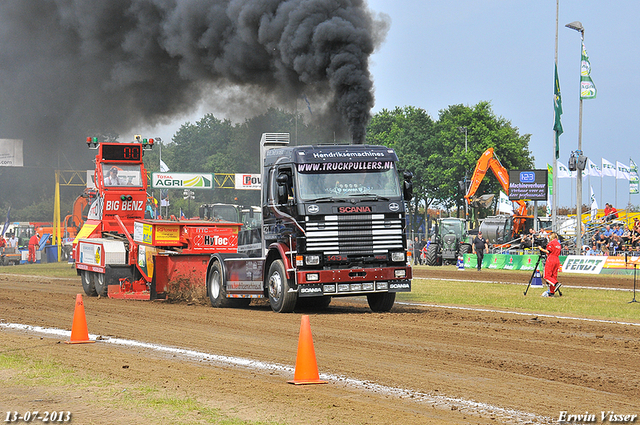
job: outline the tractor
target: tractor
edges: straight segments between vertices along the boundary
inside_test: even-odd
[[[426,254],[426,261],[427,265],[431,266],[447,264],[456,264],[458,257],[471,252],[471,238],[466,230],[466,220],[458,218],[441,218],[436,221],[436,229],[435,233],[431,238]]]

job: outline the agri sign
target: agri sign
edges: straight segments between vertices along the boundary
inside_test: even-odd
[[[173,188],[178,189],[182,188],[197,189],[213,189],[213,179],[212,174],[208,173],[204,174],[188,173],[152,173],[152,186],[155,188]]]

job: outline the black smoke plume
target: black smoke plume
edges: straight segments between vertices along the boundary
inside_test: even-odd
[[[303,95],[311,101],[315,116],[346,124],[354,143],[362,143],[373,103],[373,86],[368,67],[368,58],[385,37],[389,22],[373,15],[362,0],[116,0],[101,1],[79,0],[8,0],[0,2],[0,138],[20,138],[25,140],[25,163],[31,155],[49,158],[61,147],[76,147],[88,132],[125,132],[138,126],[165,123],[194,111],[201,101],[223,108],[215,98],[225,99],[226,90],[239,90],[249,103],[274,103],[287,108]]]

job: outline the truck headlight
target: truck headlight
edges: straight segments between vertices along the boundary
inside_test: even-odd
[[[306,280],[309,281],[319,281],[319,274],[317,273],[306,273]]]
[[[406,270],[404,269],[398,269],[394,270],[394,276],[397,278],[402,278],[406,277]]]
[[[401,262],[405,261],[405,259],[404,252],[392,252],[391,254],[391,258],[393,262]]]
[[[320,256],[318,255],[307,255],[306,258],[306,264],[309,265],[319,265],[320,263]]]

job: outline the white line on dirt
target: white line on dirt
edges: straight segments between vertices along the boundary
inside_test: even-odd
[[[421,307],[427,307],[458,310],[478,312],[484,312],[516,315],[525,316],[531,316],[570,320],[609,324],[633,326],[640,326],[640,323],[630,322],[623,322],[612,320],[595,319],[580,317],[562,316],[532,312],[518,312],[506,310],[466,307],[421,303],[396,301],[396,304],[408,306]]]
[[[549,424],[554,422],[551,418],[540,416],[530,413],[459,398],[428,394],[410,389],[386,386],[381,384],[340,375],[328,374],[320,374],[320,378],[347,386],[379,394],[388,395],[432,405],[439,408],[456,409],[470,414],[489,415],[506,424]],[[262,370],[273,371],[283,374],[293,375],[295,371],[294,367],[236,357],[231,357],[206,353],[192,350],[142,342],[140,341],[90,335],[90,339],[100,342],[113,344],[128,347],[142,348],[191,360],[207,361],[228,366]],[[72,333],[66,330],[21,324],[5,323],[0,323],[1,328],[68,338]]]

